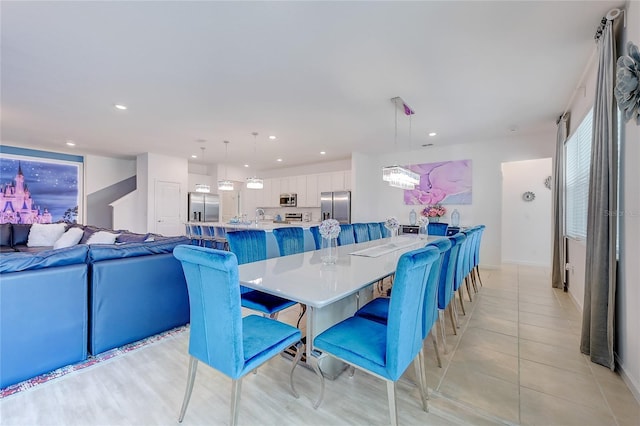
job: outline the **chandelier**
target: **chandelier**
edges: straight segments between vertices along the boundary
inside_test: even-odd
[[[255,176],[247,178],[246,183],[246,189],[263,189],[264,184],[262,178],[259,178]],[[257,138],[258,132],[251,132],[254,137],[254,158],[258,159],[257,158]],[[255,169],[254,172],[255,174]]]
[[[228,147],[229,141],[222,141],[225,145],[225,168],[224,179],[220,180],[218,180],[217,184],[219,192],[220,191],[233,191],[234,187],[233,182],[227,179],[227,167]]]
[[[206,184],[196,184],[195,186],[195,190],[196,192],[205,193],[209,193],[210,191],[210,186]]]
[[[387,166],[382,169],[383,180],[389,183],[390,186],[408,190],[416,189],[414,187],[420,183],[420,175],[407,168],[397,165],[393,165],[391,166]],[[395,122],[394,145],[394,150],[397,151],[397,123],[398,109],[402,107],[404,114],[408,116],[411,121],[411,115],[416,113],[399,97],[395,97],[391,99],[395,106]]]

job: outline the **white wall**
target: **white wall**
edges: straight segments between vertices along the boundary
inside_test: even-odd
[[[363,185],[370,191],[370,195],[362,198],[356,193],[352,205],[354,220],[383,220],[389,216],[397,216],[401,223],[408,223],[410,210],[419,206],[404,206],[402,190],[391,187],[381,180],[381,168],[391,163],[414,164],[452,160],[472,159],[473,192],[471,205],[447,205],[447,222],[450,213],[455,207],[460,211],[462,225],[483,224],[487,226],[483,236],[481,251],[481,264],[485,267],[496,267],[501,264],[501,227],[502,179],[501,166],[503,162],[547,158],[552,156],[555,142],[555,131],[544,134],[515,136],[493,141],[480,141],[440,147],[434,147],[405,152],[396,152],[375,157],[354,156],[353,179],[358,189]]]
[[[639,162],[640,156],[640,127],[631,121],[624,125],[621,152],[621,175],[623,183],[620,189],[620,204],[621,208],[620,225],[620,247],[619,280],[617,292],[617,315],[616,320],[617,328],[616,353],[623,377],[640,402],[640,261],[640,195],[637,184],[640,180]],[[624,41],[631,40],[635,45],[640,45],[640,1],[627,2],[627,27]]]
[[[552,162],[551,158],[502,163],[503,183],[502,190],[502,262],[507,263],[551,267],[551,247],[552,217],[551,190],[546,188],[544,184],[544,179],[552,173]],[[533,201],[524,201],[522,195],[528,191],[534,192],[535,196]]]
[[[136,175],[136,159],[119,159],[115,158],[91,155],[84,156],[85,168],[85,194],[88,195],[121,181]]]

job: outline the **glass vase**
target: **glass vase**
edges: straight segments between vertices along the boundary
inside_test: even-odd
[[[335,264],[338,258],[337,243],[337,238],[324,238],[323,236],[322,241],[322,263],[326,265],[331,264]]]
[[[427,221],[423,222],[425,223],[420,224],[418,231],[418,234],[421,239],[427,239],[429,234],[428,233],[428,226],[429,222]]]

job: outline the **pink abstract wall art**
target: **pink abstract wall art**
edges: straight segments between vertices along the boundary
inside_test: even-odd
[[[472,204],[472,160],[456,160],[443,162],[427,163],[407,166],[408,168],[420,175],[420,184],[413,190],[404,190],[404,201],[406,205],[454,204]]]

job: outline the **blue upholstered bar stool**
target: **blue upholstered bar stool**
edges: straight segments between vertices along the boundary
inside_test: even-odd
[[[329,328],[314,339],[314,348],[319,350],[386,381],[391,424],[397,426],[396,389],[396,382],[413,361],[421,393],[423,409],[428,412],[426,381],[419,355],[423,351],[422,326],[426,306],[431,317],[436,306],[436,294],[437,284],[430,273],[439,258],[438,249],[426,247],[403,254],[398,261],[395,282],[389,304],[388,319],[385,323],[376,322],[360,316],[353,316]],[[323,377],[321,396],[316,405],[321,403],[324,392],[324,379]],[[316,363],[316,371],[322,376]],[[429,298],[428,306],[423,302]]]
[[[367,223],[368,230],[369,234],[369,238],[371,241],[376,240],[382,238],[382,234],[380,228],[380,224],[376,222],[372,223]]]
[[[321,242],[322,238],[319,232],[319,226],[313,226],[309,228],[309,229],[313,237],[315,245],[315,249],[318,250],[321,248]]]
[[[341,231],[337,238],[337,243],[341,246],[343,245],[354,244],[355,242],[353,227],[351,224],[340,224]]]
[[[227,233],[227,238],[229,243],[230,251],[236,255],[238,264],[242,264],[266,259],[266,235],[264,230],[241,230]],[[244,286],[240,286],[241,296],[241,303],[243,307],[260,312],[264,315],[275,319],[280,311],[296,304],[296,302],[256,290],[251,289]]]
[[[297,350],[293,366],[298,362],[302,354],[301,332],[297,328],[274,320],[253,315],[242,318],[237,258],[233,253],[195,246],[180,245],[174,249],[174,256],[181,261],[187,284],[190,304],[189,369],[186,389],[179,417],[179,423],[183,420],[189,403],[199,360],[233,379],[230,409],[230,424],[236,425],[238,417],[242,378],[290,346],[295,345]],[[293,367],[290,374],[290,383],[294,397],[298,397],[292,382]]]
[[[428,226],[428,233],[429,235],[440,236],[446,236],[447,234],[448,224],[446,223],[441,223],[437,222],[439,223],[429,223]]]
[[[355,242],[358,243],[366,242],[370,240],[369,236],[369,232],[367,224],[363,223],[356,223],[352,225],[353,227]]]

